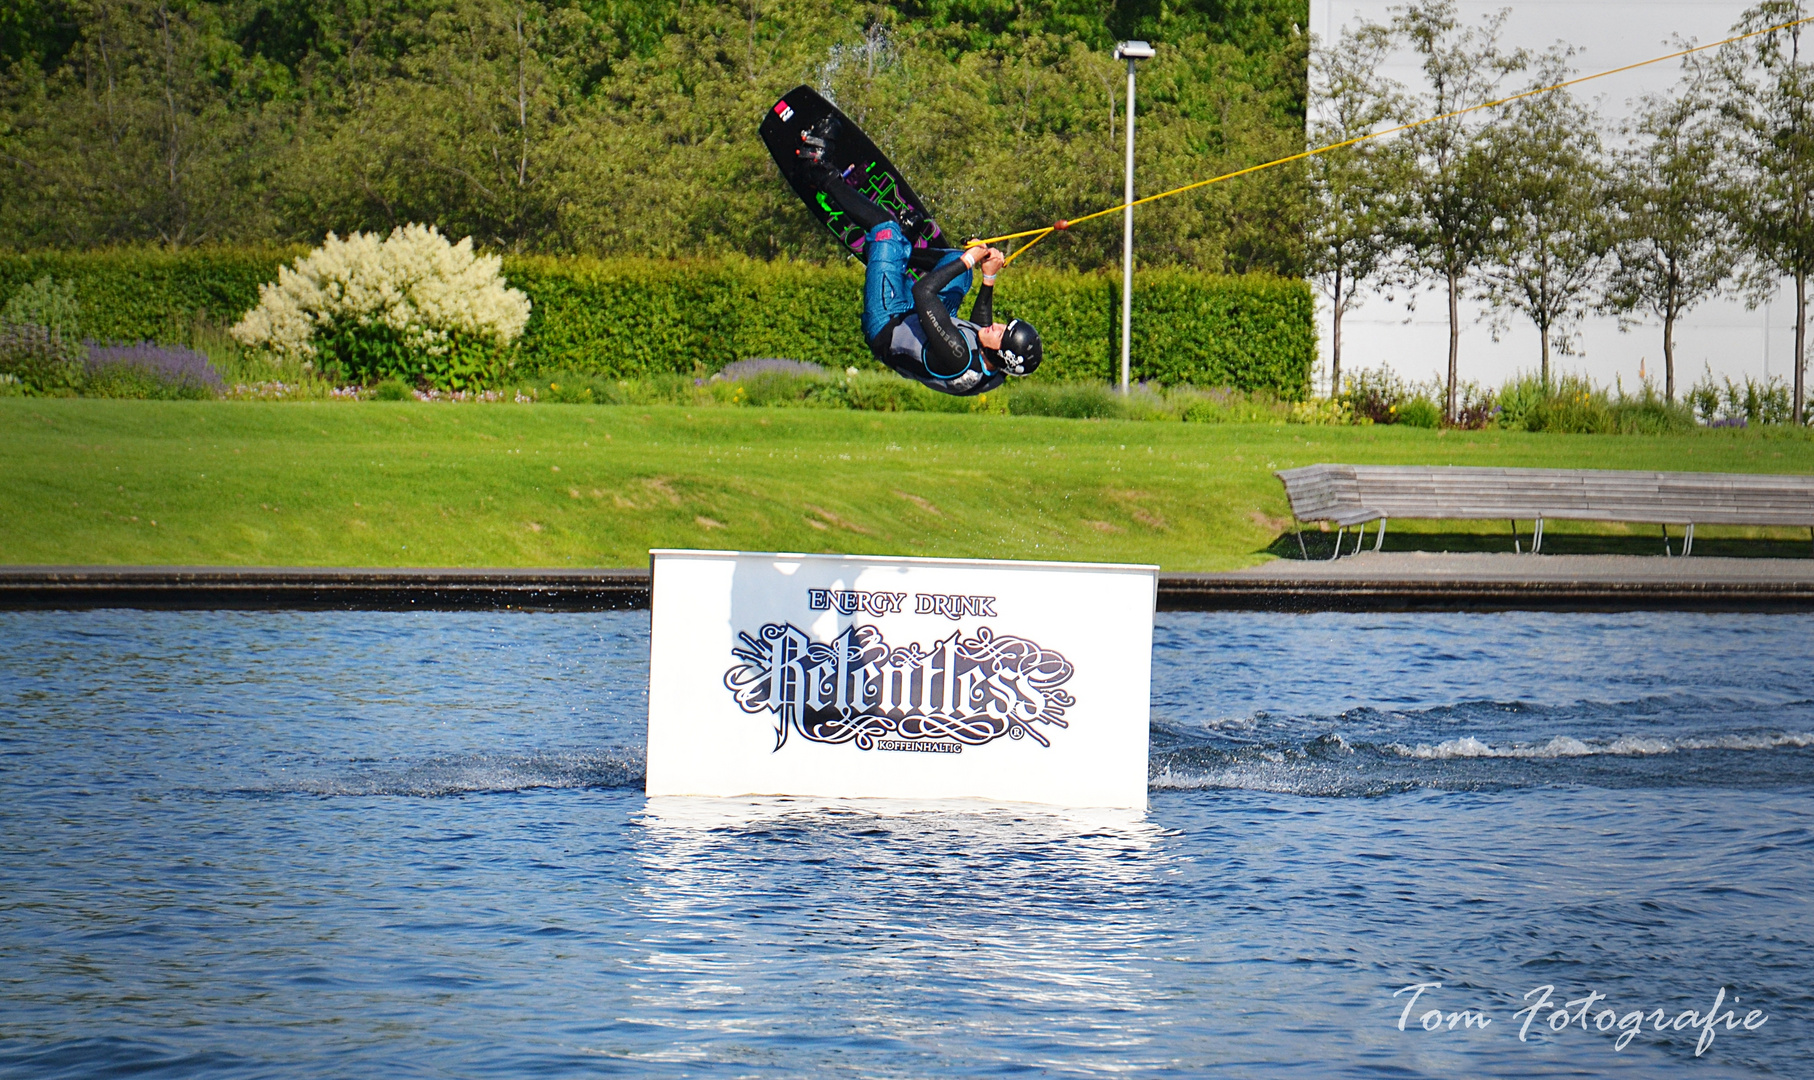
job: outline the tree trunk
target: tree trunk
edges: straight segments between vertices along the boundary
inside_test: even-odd
[[[1541,356],[1541,367],[1540,371],[1542,384],[1546,392],[1550,384],[1550,366],[1551,356],[1549,327],[1541,324],[1540,328]]]
[[[1329,389],[1329,397],[1334,398],[1341,393],[1341,369],[1342,321],[1344,302],[1341,274],[1338,270],[1334,280],[1335,286],[1332,293],[1332,335],[1331,339],[1332,353],[1331,378]]]
[[[1673,329],[1675,316],[1672,310],[1665,318],[1663,338],[1663,348],[1665,363],[1666,400],[1672,405],[1675,400],[1675,375]]]
[[[1457,408],[1459,320],[1458,301],[1458,275],[1451,269],[1447,274],[1448,294],[1449,340],[1447,388],[1445,416],[1451,424],[1455,419]]]
[[[1672,257],[1668,263],[1668,277],[1663,314],[1664,318],[1663,348],[1665,364],[1666,400],[1672,405],[1675,400],[1675,375],[1673,330],[1675,321],[1681,312],[1679,301],[1680,273],[1678,263]],[[1767,332],[1766,328],[1766,353],[1767,349]]]
[[[1805,354],[1804,349],[1805,341],[1807,296],[1806,291],[1807,275],[1806,271],[1795,274],[1796,304],[1796,323],[1794,339],[1794,392],[1793,419],[1798,426],[1805,423]]]
[[[1329,395],[1332,399],[1340,394],[1341,380],[1341,338],[1342,316],[1341,308],[1336,307],[1332,315],[1332,362]]]

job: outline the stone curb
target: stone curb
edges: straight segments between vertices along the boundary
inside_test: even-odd
[[[89,566],[0,566],[0,610],[69,610],[111,608],[186,610],[516,610],[583,611],[647,609],[650,573],[645,569],[490,569]],[[1533,610],[1598,612],[1647,610],[1757,612],[1814,612],[1814,580],[1634,580],[1402,579],[1311,580],[1243,574],[1173,573],[1159,576],[1158,608],[1163,611],[1408,612]]]

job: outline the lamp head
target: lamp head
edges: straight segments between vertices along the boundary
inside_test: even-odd
[[[1145,41],[1135,41],[1118,42],[1113,54],[1115,59],[1136,60],[1150,59],[1156,54],[1152,45]]]

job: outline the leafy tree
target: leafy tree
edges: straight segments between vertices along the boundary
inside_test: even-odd
[[[859,7],[828,0],[744,0],[722,5],[671,0],[21,0],[0,17],[0,236],[22,246],[262,240],[319,242],[324,234],[428,221],[493,248],[527,252],[841,258],[782,183],[753,129],[776,95],[799,82],[823,83],[908,173],[953,231],[983,234],[1020,230],[1119,200],[1122,69],[1107,53],[1117,36],[1150,35],[1161,54],[1142,68],[1140,178],[1148,191],[1271,159],[1302,145],[1305,0],[1172,0],[1111,5],[1095,0],[923,0]],[[1146,262],[1296,273],[1301,263],[1302,177],[1279,170],[1154,206],[1140,215],[1140,248]],[[1048,265],[1094,266],[1113,259],[1119,235],[1109,222],[1049,240],[1035,256]],[[862,65],[839,61],[884,42]]]
[[[1636,136],[1633,146],[1619,157],[1614,185],[1613,264],[1605,294],[1605,307],[1622,315],[1643,310],[1662,322],[1666,399],[1675,400],[1675,325],[1682,314],[1724,290],[1735,271],[1741,247],[1725,205],[1723,134],[1699,84],[1692,84],[1684,94],[1647,95],[1629,133]]]
[[[29,63],[52,69],[60,64],[76,40],[76,22],[68,4],[60,0],[11,0],[0,8],[0,62]]]
[[[279,142],[283,110],[273,107],[270,74],[260,63],[244,61],[210,5],[180,6],[164,0],[91,0],[76,7],[81,32],[62,63],[47,73],[38,64],[14,63],[3,81],[6,110],[0,117],[0,181],[9,197],[0,202],[0,231],[16,243],[64,245],[111,241],[152,241],[174,246],[257,235],[268,227],[263,196]]]
[[[1310,202],[1306,233],[1306,267],[1312,280],[1329,300],[1331,315],[1331,394],[1341,392],[1343,316],[1361,304],[1371,285],[1386,277],[1396,244],[1390,226],[1400,211],[1396,194],[1405,186],[1404,142],[1371,140],[1309,159],[1306,171]],[[1309,143],[1314,147],[1335,145],[1361,137],[1387,123],[1404,111],[1400,89],[1376,74],[1394,46],[1388,29],[1375,24],[1344,31],[1334,47],[1313,49],[1311,80],[1319,110],[1309,125]]]
[[[1449,336],[1445,417],[1452,421],[1457,411],[1460,298],[1494,241],[1495,185],[1480,114],[1449,115],[1494,100],[1502,79],[1528,64],[1523,50],[1505,52],[1498,43],[1506,12],[1488,18],[1476,27],[1461,27],[1453,0],[1421,0],[1400,11],[1391,28],[1419,57],[1427,88],[1416,102],[1417,118],[1444,117],[1408,131],[1404,137],[1415,164],[1398,233],[1411,279],[1435,284],[1446,291]]]
[[[567,119],[578,98],[576,88],[597,27],[580,10],[478,0],[458,0],[392,24],[410,46],[386,64],[349,65],[339,108],[315,116],[284,180],[281,206],[287,219],[308,224],[291,235],[298,240],[317,240],[326,229],[383,231],[412,221],[433,221],[454,237],[470,235],[488,247],[515,252],[559,247],[564,172],[570,165]]]
[[[1496,330],[1504,325],[1505,312],[1522,312],[1539,330],[1542,384],[1550,385],[1552,344],[1566,355],[1573,351],[1572,328],[1594,305],[1609,243],[1606,203],[1608,179],[1603,150],[1593,117],[1565,88],[1521,98],[1483,136],[1483,151],[1493,194],[1493,221],[1479,274],[1482,298],[1494,305]],[[1568,77],[1566,50],[1547,54],[1536,70],[1533,88],[1555,85]]]
[[[1730,209],[1760,270],[1792,278],[1795,295],[1794,422],[1804,423],[1808,280],[1814,272],[1814,57],[1803,53],[1804,26],[1786,24],[1809,15],[1801,0],[1767,0],[1747,11],[1735,28],[1738,33],[1778,28],[1721,49],[1716,62],[1723,92],[1721,110],[1730,125],[1742,175]],[[1754,278],[1754,287],[1765,288],[1765,281]]]

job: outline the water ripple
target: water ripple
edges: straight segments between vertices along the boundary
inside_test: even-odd
[[[1651,615],[1354,616],[1165,615],[1156,630],[1149,813],[1082,813],[970,803],[645,799],[642,794],[647,615],[87,612],[0,615],[0,1076],[648,1075],[921,1077],[930,1075],[1795,1076],[1814,1053],[1804,1019],[1814,1005],[1814,708],[1804,688],[1813,619],[1798,617]],[[1525,993],[1544,984],[1618,1008],[1706,1009],[1719,987],[1772,1017],[1759,1031],[1722,1033],[1700,1060],[1687,1033],[1646,1034],[1621,1051],[1599,1030],[1516,1032]],[[1402,987],[1430,980],[1439,1008],[1484,1010],[1488,1029],[1399,1032]]]

